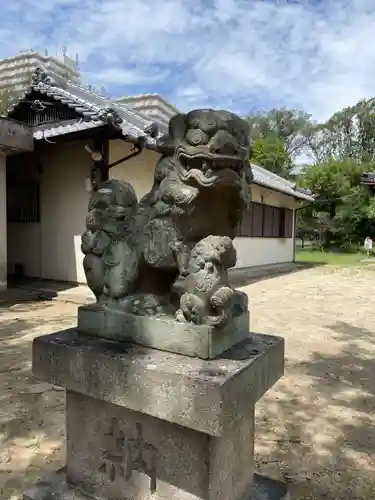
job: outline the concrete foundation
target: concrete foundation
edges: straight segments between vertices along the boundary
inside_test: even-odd
[[[38,377],[67,389],[67,463],[64,469],[25,493],[24,498],[30,500],[59,498],[65,500],[88,498],[111,500],[124,499],[151,500],[266,500],[287,498],[284,486],[254,475],[254,410],[256,401],[282,376],[284,367],[284,343],[282,338],[254,334],[213,360],[205,360],[152,349],[129,343],[111,341],[81,334],[75,328],[34,339],[33,347],[33,372]]]

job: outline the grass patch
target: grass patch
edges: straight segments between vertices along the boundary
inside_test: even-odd
[[[366,254],[363,252],[350,253],[340,252],[334,252],[314,250],[310,248],[311,249],[300,249],[296,251],[296,262],[307,263],[318,263],[330,265],[350,265],[361,264],[363,260],[367,258]]]

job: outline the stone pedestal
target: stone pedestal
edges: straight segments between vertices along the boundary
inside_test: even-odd
[[[129,342],[178,354],[206,359],[213,359],[248,337],[249,314],[248,307],[248,298],[243,292],[235,291],[236,303],[235,313],[229,323],[219,328],[207,325],[196,325],[171,321],[170,317],[141,316],[127,313],[96,304],[85,305],[78,308],[78,321],[77,330],[82,333],[112,340]]]
[[[284,486],[254,475],[253,465],[254,449],[254,408],[257,401],[284,373],[284,341],[280,338],[254,334],[215,360],[204,360],[157,350],[133,344],[113,341],[83,335],[74,328],[35,339],[33,345],[33,369],[35,376],[67,389],[67,463],[64,469],[44,479],[24,495],[25,499],[34,500],[58,498],[65,500],[93,498],[107,500],[132,499],[143,500],[262,500],[287,498]]]

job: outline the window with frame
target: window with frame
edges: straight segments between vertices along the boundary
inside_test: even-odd
[[[15,182],[7,183],[7,222],[40,222],[40,192],[39,183],[36,181],[32,182],[29,181],[25,182]]]
[[[248,237],[288,238],[293,238],[293,210],[282,207],[277,207],[253,202],[248,210],[244,215],[237,232],[237,236]]]

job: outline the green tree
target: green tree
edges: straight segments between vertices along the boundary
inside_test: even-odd
[[[302,187],[309,188],[316,195],[316,202],[300,212],[297,229],[306,233],[306,228],[310,228],[310,234],[318,235],[318,239],[323,247],[336,246],[344,247],[361,241],[368,232],[372,232],[374,221],[370,217],[371,198],[367,189],[360,184],[360,177],[363,172],[373,170],[375,166],[371,164],[360,164],[351,159],[339,162],[331,160],[321,164],[317,164],[305,169],[299,176],[298,182]]]
[[[370,220],[371,219],[375,220],[375,197],[371,197],[369,200],[367,208],[367,216]]]
[[[252,146],[252,161],[268,170],[284,177],[287,177],[293,165],[282,141],[276,137],[269,136],[269,137],[254,139]]]
[[[300,239],[302,243],[302,248],[304,248],[306,241],[317,241],[318,235],[316,221],[314,217],[315,215],[310,205],[302,209],[297,210],[296,217],[296,237]]]
[[[300,110],[289,110],[285,108],[279,109],[272,109],[265,114],[249,116],[247,119],[250,125],[251,131],[251,137],[255,140],[261,138],[272,137],[280,140],[284,143],[285,150],[291,159],[294,159],[297,155],[301,154],[309,143],[310,136],[313,135],[315,125],[311,120],[311,116]]]
[[[309,153],[311,149],[310,145],[312,144],[316,126],[311,120],[311,116],[301,111],[282,108],[280,109],[273,109],[264,114],[248,116],[246,120],[250,123],[251,136],[253,143],[253,161],[260,164],[261,166],[283,176],[290,176],[294,160],[302,153]]]
[[[309,142],[308,147],[310,154],[314,161],[321,162],[332,160],[337,161],[343,161],[350,159],[357,161],[358,163],[375,161],[375,98],[365,100],[361,100],[353,106],[345,108],[335,113],[324,123],[315,126],[314,132],[311,136]]]

